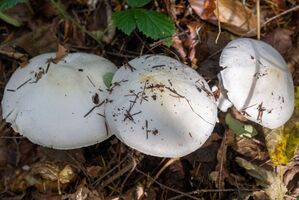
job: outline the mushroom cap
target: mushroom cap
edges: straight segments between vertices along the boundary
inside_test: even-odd
[[[199,148],[211,134],[217,119],[217,107],[215,103],[209,87],[205,80],[194,70],[174,59],[165,56],[157,55],[145,55],[132,60],[127,64],[123,66],[115,73],[105,109],[107,121],[113,133],[122,141],[129,146],[146,154],[161,157],[180,157],[188,154]]]
[[[33,142],[41,145],[58,149],[68,149],[77,148],[94,144],[102,141],[108,138],[110,134],[105,125],[104,110],[104,104],[107,94],[106,87],[103,81],[103,75],[107,73],[114,73],[116,70],[116,66],[106,59],[95,55],[84,53],[72,53],[68,54],[56,64],[50,61],[51,58],[55,58],[55,53],[47,53],[32,58],[27,66],[23,68],[19,67],[12,75],[6,86],[2,103],[3,118],[10,124],[15,131],[23,135]]]
[[[292,115],[294,107],[294,87],[291,74],[286,63],[280,54],[272,47],[264,42],[251,39],[244,38],[232,41],[223,49],[220,59],[220,65],[223,69],[220,73],[222,85],[228,98],[236,108],[239,111],[248,119],[258,123],[265,127],[273,129],[283,125]]]

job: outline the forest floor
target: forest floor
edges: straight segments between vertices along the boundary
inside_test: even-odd
[[[252,138],[236,135],[225,123],[225,113],[219,113],[219,120],[211,136],[201,148],[189,155],[178,159],[160,158],[144,155],[126,146],[114,136],[99,144],[74,150],[56,150],[38,146],[16,133],[2,120],[0,126],[0,200],[41,199],[108,200],[153,199],[251,199],[255,200],[284,198],[290,200],[299,200],[299,150],[287,162],[276,164],[271,159],[266,143],[263,128],[248,121],[243,122],[254,126],[259,133]],[[278,50],[287,62],[292,73],[295,86],[299,86],[299,0],[291,0],[261,1],[259,8],[254,0],[245,1],[247,9],[240,7],[241,1],[230,7],[223,4],[217,8],[214,0],[191,1],[152,1],[144,8],[165,13],[174,21],[176,28],[170,48],[163,44],[163,40],[151,40],[136,29],[128,36],[113,26],[108,26],[111,22],[111,15],[114,11],[125,10],[126,2],[114,0],[64,0],[62,5],[65,10],[60,12],[55,1],[41,0],[18,4],[4,12],[21,23],[13,25],[0,20],[0,96],[2,100],[5,85],[16,68],[27,59],[45,52],[56,52],[59,44],[65,47],[70,52],[87,52],[103,56],[120,66],[132,59],[144,54],[164,54],[177,59],[197,70],[206,80],[215,81],[219,68],[218,64],[221,51],[228,42],[241,36],[256,38],[256,31],[260,22],[260,38]],[[249,15],[256,16],[256,10],[260,11],[261,21],[251,17],[252,23],[249,29],[256,29],[249,34],[239,22],[241,18]],[[230,19],[223,17],[220,35],[215,9],[224,15],[231,15]],[[234,117],[238,117],[234,110],[230,110]]]

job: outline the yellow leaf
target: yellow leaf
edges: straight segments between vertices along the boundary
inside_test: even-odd
[[[289,161],[294,155],[299,145],[299,86],[295,87],[295,107],[293,115],[289,121],[283,126],[276,129],[271,130],[265,128],[264,131],[266,143],[270,156],[270,157],[272,161],[275,166],[288,163]]]

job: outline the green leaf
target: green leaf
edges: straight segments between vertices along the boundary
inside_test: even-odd
[[[241,122],[235,119],[228,113],[225,118],[225,121],[226,123],[229,127],[236,135],[243,136],[251,138],[256,135],[257,135],[257,131],[252,125],[248,125]]]
[[[161,39],[163,38],[172,36],[175,30],[175,26],[172,20],[164,14],[157,12],[144,9],[134,9],[134,12],[137,25],[138,29],[147,36],[153,39]]]
[[[128,0],[127,2],[130,7],[141,7],[149,3],[151,0]]]
[[[169,37],[164,39],[164,44],[168,47],[170,47],[172,44],[172,37]]]
[[[22,25],[22,23],[16,19],[7,15],[0,11],[0,19],[6,22],[7,23],[8,23],[14,26],[18,27]]]
[[[112,78],[113,80],[114,73],[110,72],[106,73],[103,77],[104,85],[105,83],[106,87],[110,87],[112,83]]]
[[[114,23],[117,27],[119,29],[128,35],[136,28],[135,15],[135,13],[133,9],[128,9],[130,10],[116,12],[112,14],[112,19]]]
[[[0,11],[6,10],[13,7],[14,6],[19,3],[23,3],[29,1],[27,0],[0,0]]]

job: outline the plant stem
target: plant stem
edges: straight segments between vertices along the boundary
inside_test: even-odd
[[[17,20],[7,15],[0,11],[0,19],[6,22],[7,23],[12,25],[16,27],[20,27],[21,26],[21,22],[20,22]]]

